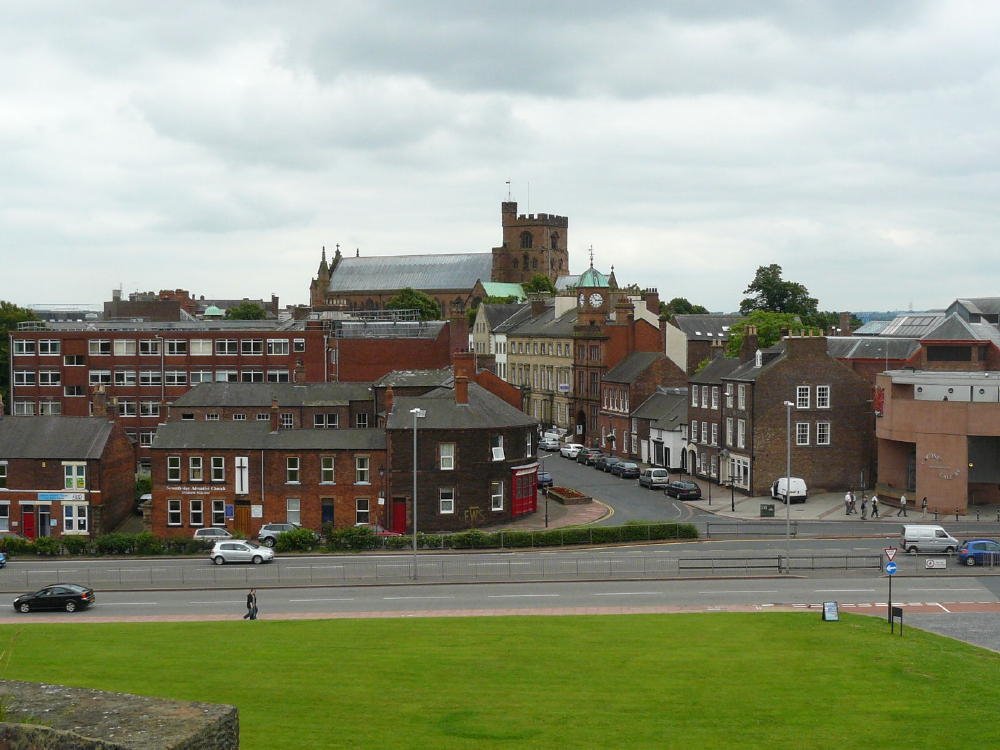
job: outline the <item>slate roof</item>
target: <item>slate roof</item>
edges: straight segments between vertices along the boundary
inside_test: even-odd
[[[674,325],[681,330],[689,341],[721,339],[728,342],[731,327],[745,318],[737,314],[683,314],[672,317]]]
[[[532,309],[529,303],[517,311],[506,320],[499,324],[494,330],[494,334],[507,334],[532,317]]]
[[[225,406],[230,407],[269,407],[275,398],[281,407],[346,406],[352,401],[363,401],[372,399],[368,383],[353,382],[341,383],[313,383],[303,384],[281,383],[199,383],[174,400],[174,408]]]
[[[633,352],[602,376],[601,380],[606,382],[623,383],[633,383],[651,366],[659,359],[664,359],[665,355],[658,352]]]
[[[377,387],[437,387],[453,382],[453,369],[449,367],[437,369],[411,370],[399,370],[390,372],[373,383]]]
[[[953,304],[960,304],[970,312],[982,315],[996,315],[1000,314],[1000,297],[986,297],[984,298],[958,298]]]
[[[341,258],[332,273],[328,288],[328,292],[374,292],[395,291],[408,287],[419,290],[453,289],[467,291],[472,289],[478,281],[491,279],[493,258],[492,253],[463,253],[389,256],[354,257],[346,256]]]
[[[507,320],[513,315],[526,306],[525,303],[502,304],[498,303],[483,303],[483,311],[490,331],[494,331],[500,324]]]
[[[572,336],[577,317],[577,309],[573,308],[556,319],[554,306],[549,306],[538,316],[529,316],[521,320],[516,321],[507,331],[508,336],[525,336],[545,338],[567,338]]]
[[[13,417],[0,418],[0,459],[61,459],[74,460],[97,459],[102,455],[113,426],[106,418],[94,417],[51,416]]]
[[[986,323],[970,323],[955,313],[951,313],[938,326],[921,337],[921,341],[990,341],[996,344],[1000,341],[1000,333],[994,325]]]
[[[385,431],[378,429],[294,429],[271,432],[269,422],[235,422],[181,421],[161,424],[158,428],[152,445],[153,449],[180,450],[235,449],[256,450],[267,449],[282,450],[385,450]]]
[[[538,421],[517,409],[474,382],[469,382],[469,404],[456,404],[453,388],[439,388],[417,397],[409,396],[396,396],[393,409],[387,421],[387,429],[412,429],[413,417],[409,410],[418,408],[426,410],[426,417],[418,420],[418,429],[459,430],[502,428],[537,425]]]
[[[579,283],[580,275],[568,275],[559,276],[556,281],[555,285],[556,291],[566,291],[575,288]]]
[[[920,348],[919,340],[914,338],[902,338],[850,335],[852,336],[827,337],[827,354],[836,359],[846,360],[857,359],[876,360],[880,359],[909,360]]]
[[[871,320],[853,331],[853,335],[857,336],[880,335],[882,332],[893,321],[887,320]]]
[[[720,384],[723,378],[728,377],[740,364],[739,358],[733,357],[720,356],[714,358],[703,368],[689,378],[690,382],[700,384]]]
[[[667,430],[674,430],[687,423],[688,388],[660,388],[652,394],[633,412],[632,416],[639,419],[649,419],[652,427]]]

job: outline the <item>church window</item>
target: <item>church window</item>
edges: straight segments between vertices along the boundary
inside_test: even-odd
[[[527,249],[532,248],[532,243],[533,241],[531,233],[527,231],[521,233],[520,238],[520,245],[522,249]]]
[[[558,249],[558,241],[559,237],[558,233],[553,233],[550,238],[551,242],[551,249]]]

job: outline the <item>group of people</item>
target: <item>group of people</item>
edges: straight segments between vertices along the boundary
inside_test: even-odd
[[[880,518],[880,504],[877,495],[873,494],[869,501],[865,492],[862,492],[860,503],[860,516],[862,520],[867,520],[870,507],[870,518]],[[846,515],[858,514],[855,495],[853,490],[848,490],[844,497]],[[896,517],[908,517],[907,510],[907,499],[904,493],[900,498]],[[926,514],[927,500],[925,496],[921,502],[922,513]]]

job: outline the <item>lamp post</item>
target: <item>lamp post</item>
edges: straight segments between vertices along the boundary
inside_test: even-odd
[[[413,416],[413,470],[412,507],[413,517],[412,522],[413,544],[413,579],[416,580],[418,576],[417,563],[417,551],[418,547],[417,536],[417,471],[418,463],[417,448],[418,444],[417,437],[417,420],[426,417],[426,410],[418,408],[414,408],[409,411]]]
[[[786,515],[786,554],[785,573],[790,572],[790,502],[789,498],[790,492],[791,464],[791,411],[794,405],[792,401],[784,401],[783,403],[786,409],[786,472],[785,499]]]

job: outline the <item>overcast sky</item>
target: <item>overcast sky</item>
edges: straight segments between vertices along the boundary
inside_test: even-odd
[[[500,242],[500,204],[509,189],[520,210],[568,215],[572,271],[583,271],[592,245],[597,268],[633,282],[719,310],[735,310],[757,267],[775,262],[819,299],[820,309],[855,310],[942,307],[958,296],[1000,296],[1000,94],[1000,4],[979,2],[894,2],[593,1],[203,2],[194,3],[58,2],[4,4],[0,82],[0,297],[20,304],[100,303],[119,285],[128,292],[182,287],[209,298],[280,296],[281,304],[306,302],[323,246],[369,255],[487,251]]]

